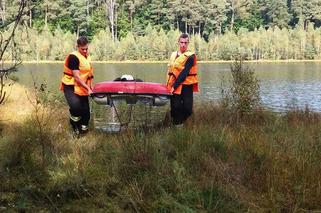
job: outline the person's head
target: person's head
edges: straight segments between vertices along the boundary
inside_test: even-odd
[[[182,33],[179,38],[178,41],[180,52],[183,53],[187,50],[189,42],[189,38],[188,34],[184,33]]]
[[[77,41],[77,46],[78,52],[82,54],[83,56],[87,57],[88,55],[88,42],[89,44],[87,37],[83,36],[82,36],[78,38]]]

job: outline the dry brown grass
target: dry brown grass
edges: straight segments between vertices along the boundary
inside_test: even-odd
[[[31,114],[33,109],[32,105],[28,99],[28,94],[30,97],[30,95],[27,88],[19,84],[14,84],[10,89],[9,95],[7,101],[3,104],[0,107],[0,121],[5,121],[4,123],[12,122],[15,123],[19,123],[21,122]]]
[[[32,88],[28,88],[17,83],[10,87],[10,91],[8,91],[9,96],[5,103],[0,106],[0,121],[2,133],[8,134],[13,131],[14,132],[16,128],[24,123],[28,119],[38,119],[39,123],[41,120],[41,125],[45,124],[50,127],[53,131],[58,132],[67,131],[66,128],[67,121],[66,117],[66,111],[68,114],[68,108],[67,104],[60,103],[59,101],[49,104],[42,105],[42,102],[36,103],[39,98],[40,97],[36,98],[36,93]]]

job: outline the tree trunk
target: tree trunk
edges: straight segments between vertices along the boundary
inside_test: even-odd
[[[205,18],[204,25],[203,29],[206,29],[205,28],[207,24],[207,22]],[[202,37],[204,34],[204,30],[202,32]]]
[[[113,41],[115,41],[115,31],[114,33],[115,25],[115,4],[116,0],[107,0],[106,8],[108,15],[109,21],[111,26],[110,27],[111,32]]]
[[[305,21],[304,19],[304,30],[307,31],[308,26],[309,22],[310,21],[306,19]]]
[[[79,36],[80,28],[78,24],[77,28],[77,32],[76,36],[78,39]]]
[[[89,25],[90,15],[89,5],[89,1],[87,0],[86,0],[86,24],[88,29]]]
[[[47,26],[48,16],[48,6],[46,6],[45,13],[45,26]]]
[[[131,10],[130,13],[130,17],[131,29],[131,33],[133,30],[133,20],[132,16],[133,14]]]
[[[3,0],[0,0],[0,8],[1,18],[2,24],[4,24],[6,20],[6,6],[5,2],[7,1]]]
[[[114,36],[115,42],[118,37],[118,30],[117,32],[118,21],[117,23],[118,18],[116,17],[118,17],[117,10],[115,10],[115,16],[114,14],[115,20],[115,27],[114,32],[115,30],[114,34],[115,32],[115,38]]]
[[[90,16],[89,9],[89,3],[90,2],[86,1],[86,11],[87,17]]]
[[[214,29],[214,32],[217,32],[220,36],[222,32],[221,26],[221,23],[218,22],[215,27],[217,29]]]
[[[232,9],[231,21],[230,26],[230,30],[232,31],[234,26],[234,22],[235,16],[234,9]]]
[[[31,29],[32,25],[32,10],[30,10],[29,13],[29,26]]]

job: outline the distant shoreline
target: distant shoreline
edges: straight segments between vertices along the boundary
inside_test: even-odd
[[[149,61],[131,60],[127,60],[125,61],[92,61],[92,63],[96,63],[115,64],[130,64],[130,63],[134,64],[138,63],[147,64],[157,64],[168,63],[168,61]],[[251,60],[243,61],[246,63],[293,63],[312,62],[321,62],[321,59],[317,59],[319,60]],[[44,60],[40,61],[23,61],[22,64],[47,64],[51,63],[54,64],[60,64],[65,62],[63,61],[59,61]],[[219,60],[215,61],[198,61],[198,63],[231,63],[234,61],[232,60],[227,61],[225,60]],[[10,61],[6,61],[2,63],[11,63]]]

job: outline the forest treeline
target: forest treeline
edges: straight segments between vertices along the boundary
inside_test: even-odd
[[[286,60],[321,59],[321,54],[320,50],[321,42],[321,28],[315,28],[311,25],[306,30],[301,26],[291,29],[280,29],[277,27],[266,29],[260,28],[251,32],[242,27],[236,34],[234,31],[229,31],[223,34],[211,34],[207,41],[198,34],[192,35],[190,43],[190,49],[196,52],[199,60],[204,61],[227,60],[231,60],[237,55],[242,54],[246,60]],[[146,28],[145,35],[140,36],[136,36],[132,33],[128,33],[123,39],[114,41],[109,30],[101,30],[91,38],[90,51],[93,60],[98,61],[105,61],[144,60],[148,61],[152,60],[159,61],[168,60],[170,53],[177,49],[177,39],[180,33],[178,30],[171,30],[167,32],[161,29],[156,29],[149,25]],[[50,29],[46,28],[39,32],[33,29],[20,28],[16,35],[16,39],[20,41],[20,45],[13,48],[20,48],[21,59],[25,61],[63,60],[67,54],[75,49],[75,43],[77,35],[70,32],[65,32],[58,27],[53,33]],[[7,51],[5,59],[10,60],[12,56],[10,51]]]
[[[29,0],[28,5],[29,11],[24,15],[20,29],[16,34],[16,39],[19,43],[22,60],[63,60],[66,54],[74,49],[76,37],[80,35],[88,35],[91,41],[91,52],[93,60],[167,60],[171,52],[177,48],[176,41],[180,32],[185,32],[191,34],[190,49],[196,50],[199,60],[231,60],[235,55],[243,54],[247,60],[259,60],[320,59],[321,23],[321,0],[315,0],[306,1],[300,0],[160,0],[58,0],[54,1],[44,0]],[[14,15],[19,1],[0,0],[0,23],[5,26]],[[9,50],[5,58],[9,61],[12,56]]]
[[[266,29],[275,27],[293,29],[298,23],[302,22],[305,30],[311,22],[316,28],[321,26],[321,0],[275,0],[53,0],[27,0],[29,10],[24,19],[25,24],[40,31],[46,25],[52,32],[59,27],[64,31],[92,36],[98,33],[99,31],[108,29],[111,33],[113,38],[123,38],[130,32],[136,35],[144,35],[147,24],[167,32],[172,29],[192,34],[199,34],[206,39],[212,34],[221,34],[229,31],[233,31],[237,32],[240,28],[245,28],[252,31],[261,27]],[[4,24],[10,20],[19,5],[20,0],[0,0],[0,23]]]

